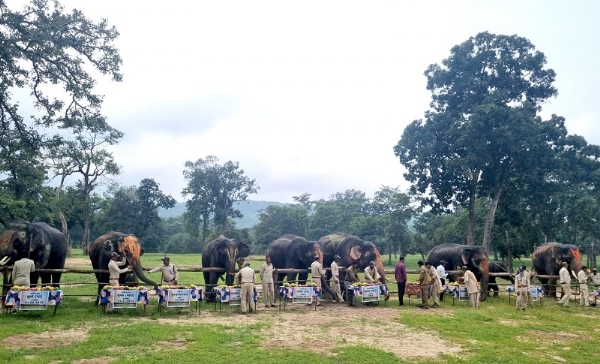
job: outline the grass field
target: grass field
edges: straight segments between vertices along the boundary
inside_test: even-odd
[[[412,306],[399,307],[395,295],[384,305],[351,307],[326,302],[316,310],[289,304],[287,310],[265,309],[259,304],[257,314],[243,316],[235,314],[235,309],[224,305],[224,312],[214,311],[215,305],[203,303],[198,314],[192,309],[166,309],[159,315],[154,297],[146,311],[139,309],[102,314],[100,308],[71,294],[95,294],[95,286],[64,287],[66,298],[54,317],[50,309],[45,313],[21,312],[0,318],[3,328],[0,332],[0,362],[95,363],[123,362],[130,363],[193,363],[207,361],[239,363],[534,363],[588,363],[600,360],[600,314],[597,308],[582,308],[574,300],[569,308],[562,308],[547,300],[525,311],[515,311],[513,297],[510,305],[505,292],[498,298],[489,298],[476,309],[468,308],[464,302],[453,302],[449,295],[440,309],[421,310],[415,307],[416,299],[412,297]],[[182,266],[199,266],[199,255],[171,255],[171,263]],[[201,273],[182,273],[180,280],[184,283],[202,284]],[[152,267],[160,265],[160,254],[146,254],[143,258],[144,267]],[[75,283],[91,280],[93,275],[67,274],[62,281]],[[83,264],[85,257],[77,255],[69,259],[68,266]],[[415,269],[418,257],[408,257],[407,262],[409,269]],[[252,261],[252,268],[258,268],[262,261]],[[160,275],[150,275],[158,281]]]

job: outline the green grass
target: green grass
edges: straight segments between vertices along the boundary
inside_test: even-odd
[[[310,346],[311,333],[306,331],[306,343],[298,343],[296,350],[282,348],[262,349],[261,329],[270,327],[290,312],[259,312],[254,323],[229,326],[203,322],[201,318],[214,316],[226,323],[235,323],[239,317],[226,311],[222,314],[212,313],[213,305],[202,304],[199,316],[192,310],[165,310],[158,316],[154,297],[145,313],[142,309],[120,311],[105,315],[92,303],[80,302],[77,298],[67,297],[55,316],[49,311],[41,313],[24,312],[1,317],[0,346],[6,345],[3,340],[15,335],[62,331],[70,329],[89,330],[86,338],[69,346],[35,349],[13,348],[0,350],[0,362],[47,362],[58,360],[67,363],[82,359],[109,356],[126,363],[159,363],[168,358],[170,362],[191,363],[206,360],[237,363],[400,363],[405,362],[394,355],[372,346],[352,345],[339,341],[331,351],[336,356],[328,356],[307,350],[304,346]],[[447,344],[460,346],[464,350],[459,356],[441,355],[436,363],[554,363],[563,359],[569,363],[590,363],[600,360],[600,353],[597,349],[599,333],[600,314],[597,308],[581,308],[573,301],[570,308],[559,307],[549,301],[525,311],[515,311],[513,299],[511,305],[506,296],[497,299],[489,299],[477,309],[468,308],[464,302],[456,302],[453,307],[451,299],[442,303],[443,309],[424,312],[413,307],[396,307],[394,298],[385,306],[357,308],[363,315],[370,310],[374,319],[357,320],[358,327],[371,325],[379,330],[386,330],[386,321],[377,319],[378,313],[395,316],[395,321],[406,326],[406,330],[426,333],[432,340],[445,339]],[[349,327],[341,316],[333,325],[341,332]],[[169,321],[155,320],[159,318],[190,320],[185,327]],[[177,349],[164,341],[185,340],[185,347]],[[304,330],[299,326],[288,330]],[[417,362],[432,363],[431,359]]]

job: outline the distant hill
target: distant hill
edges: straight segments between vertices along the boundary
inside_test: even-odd
[[[240,219],[235,219],[237,228],[250,228],[254,226],[258,223],[258,217],[259,211],[266,209],[269,205],[283,206],[287,204],[271,201],[258,201],[246,200],[248,201],[236,202],[234,205],[236,209],[240,210],[244,217]],[[169,218],[181,216],[186,210],[184,201],[181,203],[177,203],[174,208],[168,209],[159,209],[159,216],[162,218]]]

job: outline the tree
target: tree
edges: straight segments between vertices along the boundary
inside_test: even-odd
[[[469,215],[467,245],[474,245],[475,213],[475,202],[478,195],[490,196],[492,200],[484,231],[483,246],[489,248],[491,228],[499,199],[506,185],[524,173],[537,162],[551,161],[555,147],[562,146],[566,131],[558,118],[553,116],[549,122],[542,122],[536,115],[544,101],[558,93],[552,85],[555,75],[553,70],[544,68],[546,61],[545,56],[534,48],[529,40],[516,36],[496,35],[484,32],[452,48],[450,57],[439,64],[430,65],[426,71],[427,87],[432,93],[431,110],[426,113],[426,121],[416,119],[405,130],[394,151],[408,171],[405,176],[413,185],[413,191],[430,195],[422,200],[437,212],[450,206],[468,205]],[[538,169],[551,167],[537,164]]]
[[[352,221],[361,216],[367,216],[369,207],[370,201],[362,191],[351,189],[342,193],[338,192],[330,196],[329,200],[323,200],[313,201],[314,207],[314,213],[310,218],[309,228],[307,232],[307,238],[317,240],[321,237],[331,233],[340,232],[354,233],[351,227]]]
[[[195,162],[186,161],[183,173],[188,185],[182,190],[182,196],[192,196],[186,203],[185,219],[190,233],[195,236],[202,235],[202,242],[206,242],[211,218],[217,233],[223,233],[230,218],[237,218],[243,216],[238,209],[233,208],[233,204],[238,201],[245,201],[249,194],[256,193],[259,188],[255,180],[245,176],[244,170],[239,168],[239,163],[230,161],[220,165],[216,156],[208,156],[204,159],[199,159]]]
[[[160,189],[158,184],[153,179],[147,178],[141,181],[139,186],[122,187],[118,186],[112,187],[109,191],[102,215],[98,220],[106,231],[114,230],[134,234],[144,242],[145,249],[149,251],[160,251],[167,245],[165,232],[162,220],[158,214],[159,208],[172,208],[176,202],[172,196],[164,194]]]
[[[120,169],[114,160],[113,155],[105,147],[117,144],[123,133],[109,126],[101,116],[86,117],[80,122],[72,126],[73,139],[66,141],[59,150],[72,163],[75,173],[81,176],[79,182],[81,187],[84,210],[84,232],[82,242],[83,252],[87,255],[87,249],[90,242],[90,226],[94,210],[90,197],[94,190],[105,177],[120,174]]]
[[[74,9],[70,14],[64,12],[64,8],[56,1],[33,0],[20,11],[12,11],[4,1],[0,1],[0,32],[2,39],[0,46],[0,72],[2,83],[0,90],[0,134],[6,134],[11,124],[29,144],[38,145],[43,140],[37,132],[30,129],[18,111],[18,102],[11,100],[13,88],[29,88],[33,99],[33,104],[38,111],[38,115],[34,117],[34,122],[41,126],[69,126],[85,115],[96,114],[102,102],[102,96],[93,93],[96,83],[89,71],[94,70],[105,75],[110,75],[114,81],[121,81],[122,76],[119,72],[122,61],[118,52],[113,43],[119,34],[115,28],[108,25],[107,19],[94,24],[79,11]],[[46,87],[52,85],[57,85],[63,89],[65,96],[63,100],[52,97]]]
[[[308,227],[309,217],[308,210],[302,205],[295,204],[293,205],[282,206],[270,205],[264,210],[260,211],[258,224],[254,228],[254,235],[257,245],[266,248],[270,242],[280,237],[285,234],[292,234],[305,237]]]

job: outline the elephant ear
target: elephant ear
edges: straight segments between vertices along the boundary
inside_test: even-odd
[[[350,252],[350,256],[352,259],[353,260],[358,260],[361,258],[362,254],[360,245],[355,245],[351,247]]]
[[[472,256],[472,250],[468,248],[464,248],[462,253],[461,254],[461,258],[464,266],[468,265],[469,262]]]
[[[114,243],[110,240],[105,240],[104,245],[103,244],[104,251],[109,252],[109,253],[115,251]]]
[[[237,257],[246,257],[249,255],[250,249],[245,243],[241,242],[236,242],[238,251],[237,255],[239,256]]]

